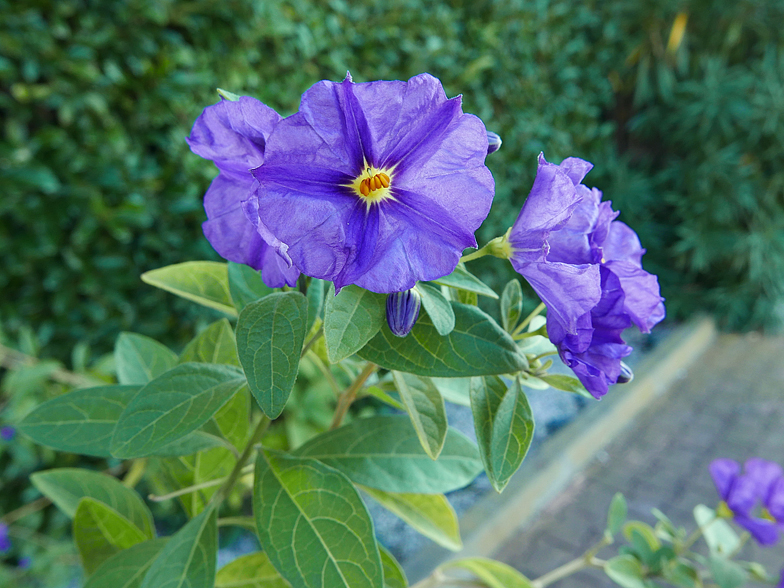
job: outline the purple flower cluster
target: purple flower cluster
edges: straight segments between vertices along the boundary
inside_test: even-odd
[[[730,459],[718,459],[713,461],[709,467],[712,478],[723,503],[718,510],[728,510],[734,521],[749,532],[760,545],[769,546],[777,543],[784,529],[784,474],[780,465],[760,458],[753,458],[746,461],[742,469],[739,463]],[[759,507],[759,514],[755,513]]]
[[[510,260],[515,270],[524,276],[547,307],[547,329],[550,340],[557,346],[561,358],[574,372],[594,398],[601,398],[622,374],[622,359],[632,351],[621,336],[623,330],[633,324],[646,333],[665,316],[665,311],[656,277],[642,269],[641,258],[645,252],[635,232],[624,223],[614,220],[619,214],[612,210],[611,203],[601,201],[602,193],[595,188],[589,189],[581,183],[593,164],[577,158],[567,158],[559,165],[548,163],[541,154],[536,179],[529,195],[507,238]]]
[[[208,218],[203,231],[212,245],[223,257],[261,269],[264,282],[273,287],[293,284],[299,273],[334,282],[337,291],[350,283],[381,294],[411,289],[418,280],[433,280],[453,272],[464,248],[476,246],[474,233],[489,212],[495,190],[492,175],[483,162],[488,151],[500,145],[500,139],[490,146],[486,129],[479,118],[462,112],[460,96],[448,100],[439,80],[425,73],[406,81],[353,82],[349,76],[341,83],[321,81],[305,92],[298,112],[285,119],[257,100],[246,97],[209,106],[197,120],[187,141],[195,153],[214,161],[220,171],[204,198]]]
[[[12,546],[9,535],[8,530],[9,530],[7,525],[1,522],[0,523],[0,554],[4,553],[10,550]]]

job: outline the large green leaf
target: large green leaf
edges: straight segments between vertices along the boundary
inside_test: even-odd
[[[212,506],[190,521],[171,537],[150,568],[144,579],[141,588],[213,588],[216,574],[217,546],[217,532],[216,509]]]
[[[417,289],[421,295],[422,305],[430,318],[431,322],[439,334],[443,336],[447,335],[454,329],[455,323],[455,317],[454,312],[450,303],[442,294],[440,289],[426,283],[418,283]]]
[[[462,549],[458,520],[454,510],[444,495],[440,494],[427,494],[393,493],[362,486],[360,488],[378,502],[386,509],[395,514],[422,534],[445,548],[455,551]]]
[[[748,580],[748,575],[741,565],[724,557],[713,554],[710,558],[710,569],[714,579],[719,588],[739,588],[745,585]]]
[[[272,288],[268,287],[263,281],[260,272],[246,265],[233,262],[228,262],[228,280],[229,290],[233,304],[238,312],[241,312],[246,306],[276,291]]]
[[[106,560],[120,551],[153,538],[144,534],[141,530],[115,510],[103,503],[92,498],[84,497],[79,502],[73,521],[73,537],[86,573],[90,575]]]
[[[349,424],[316,437],[296,450],[297,455],[314,458],[341,471],[356,483],[390,492],[436,494],[447,492],[463,487],[472,481],[482,469],[476,446],[462,434],[450,427],[439,460],[432,460],[423,449],[408,417],[404,415],[392,415],[358,419]]]
[[[185,363],[189,362],[223,364],[240,367],[236,344],[233,330],[228,320],[224,318],[213,323],[190,341],[180,356],[179,363]]]
[[[620,530],[627,517],[627,503],[623,494],[619,492],[614,495],[609,508],[608,511],[606,531],[611,536],[617,534]]]
[[[114,355],[119,384],[138,385],[145,384],[177,365],[177,358],[176,354],[160,343],[148,337],[133,333],[124,332],[119,335],[115,346]]]
[[[242,373],[234,367],[199,363],[180,364],[143,387],[124,410],[115,431],[111,446],[112,455],[122,458],[132,458],[153,455],[156,451],[198,429],[208,421],[245,383]]]
[[[74,517],[80,500],[85,497],[93,498],[109,506],[142,530],[149,537],[154,537],[154,531],[152,515],[139,495],[132,489],[125,486],[115,478],[98,472],[75,468],[60,468],[31,474],[30,479],[34,486],[70,518]]]
[[[145,575],[155,559],[166,544],[169,539],[161,538],[139,543],[114,555],[101,564],[85,584],[84,588],[140,588]]]
[[[239,355],[251,392],[266,415],[272,420],[281,414],[293,387],[298,373],[299,362],[304,340],[308,311],[306,297],[297,292],[271,294],[256,302],[248,304],[241,313],[238,322],[236,336]]]
[[[383,569],[384,583],[384,588],[408,588],[408,582],[404,571],[399,563],[390,552],[381,545],[379,545],[380,556]]]
[[[574,393],[589,399],[593,400],[594,398],[585,388],[581,382],[576,378],[571,376],[559,374],[541,375],[540,378],[541,380],[553,388],[560,390]]]
[[[47,401],[28,414],[18,426],[20,431],[38,443],[58,450],[100,457],[112,457],[109,449],[112,436],[116,425],[122,412],[142,386],[104,386],[75,390]]]
[[[214,434],[201,430],[197,430],[163,446],[154,451],[154,455],[161,457],[184,456],[195,454],[197,452],[222,446],[226,446],[226,440]]]
[[[386,310],[386,295],[368,291],[353,285],[344,287],[336,297],[334,285],[331,284],[327,295],[324,314],[324,334],[329,362],[336,363],[357,352],[370,340],[374,337],[385,322]]]
[[[501,301],[501,315],[503,328],[508,332],[512,332],[519,322],[522,314],[523,302],[523,298],[522,289],[519,280],[515,278],[509,281],[502,292]]]
[[[395,384],[419,438],[423,448],[432,459],[437,459],[443,447],[446,437],[448,426],[444,403],[443,399],[435,385],[427,378],[399,372],[392,372]]]
[[[446,570],[458,568],[463,569],[468,571],[478,578],[490,588],[533,588],[532,583],[523,575],[515,569],[504,563],[494,560],[476,557],[451,561],[439,567],[440,570]]]
[[[509,388],[498,376],[473,378],[471,384],[471,404],[478,444],[487,475],[496,490],[500,493],[521,464],[533,440],[534,428],[533,414],[518,379],[515,379]]]
[[[498,300],[498,296],[492,289],[477,278],[460,265],[456,267],[452,273],[435,281],[435,283],[462,290],[490,297]]]
[[[237,312],[233,304],[228,281],[228,269],[225,263],[206,261],[193,261],[172,265],[146,272],[141,277],[144,282],[205,306],[219,310],[231,316],[236,316]]]
[[[385,324],[381,331],[357,353],[360,357],[388,369],[435,377],[458,377],[514,373],[527,367],[527,362],[510,336],[497,325],[493,319],[476,307],[452,302],[456,320],[455,329],[446,338],[439,335],[428,316],[421,316],[408,336],[401,338],[394,336]]]
[[[383,581],[382,567],[372,522],[365,506],[352,484],[339,472],[319,462],[264,450],[257,458],[253,506],[260,541],[271,562],[295,588],[382,588]]]
[[[290,588],[290,584],[279,574],[270,561],[266,553],[262,552],[257,552],[239,557],[219,570],[216,575],[215,588]]]

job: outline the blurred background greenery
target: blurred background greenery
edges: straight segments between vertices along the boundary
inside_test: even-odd
[[[479,233],[480,244],[504,232],[514,219],[532,183],[540,150],[552,161],[576,155],[596,164],[586,183],[600,187],[647,246],[646,269],[659,275],[670,316],[685,318],[697,311],[711,311],[727,329],[778,328],[784,315],[784,49],[780,30],[784,19],[783,0],[363,0],[0,0],[0,249],[3,253],[0,274],[0,341],[29,354],[59,359],[5,375],[1,398],[4,422],[15,422],[35,404],[61,392],[62,382],[44,386],[59,365],[101,378],[112,371],[103,358],[121,329],[142,332],[179,350],[197,328],[218,317],[140,282],[139,275],[147,270],[191,259],[218,259],[201,233],[202,197],[216,169],[188,151],[184,138],[203,107],[217,101],[216,87],[257,97],[286,116],[296,111],[301,93],[319,79],[340,80],[349,69],[356,81],[405,78],[426,71],[440,78],[449,96],[463,93],[464,110],[478,115],[505,140],[503,148],[487,160],[497,182],[496,204]],[[43,465],[75,465],[76,456],[59,455],[18,440],[0,442],[0,510],[5,513],[28,500],[26,475]],[[65,533],[66,520],[53,512],[28,522],[34,540]],[[511,268],[493,259],[476,271],[496,287],[511,278]]]

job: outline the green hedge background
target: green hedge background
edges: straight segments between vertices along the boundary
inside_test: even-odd
[[[683,318],[702,308],[714,313],[726,328],[775,328],[781,320],[784,277],[784,45],[781,38],[784,3],[777,0],[454,0],[437,3],[420,0],[219,0],[0,0],[0,251],[0,321],[8,339],[24,338],[46,348],[47,354],[65,358],[77,342],[90,343],[96,353],[110,349],[118,330],[137,330],[176,346],[191,336],[204,311],[140,283],[141,272],[190,259],[217,259],[201,233],[201,198],[216,170],[190,152],[183,139],[203,107],[217,101],[216,87],[255,96],[285,115],[296,111],[301,93],[318,79],[340,80],[350,69],[355,80],[404,79],[426,70],[442,79],[448,95],[464,94],[464,109],[478,115],[505,140],[502,150],[487,160],[497,180],[497,203],[480,232],[480,242],[502,233],[514,219],[530,187],[540,150],[553,162],[574,154],[597,164],[586,182],[600,187],[647,246],[646,269],[659,274],[670,314]],[[677,14],[689,15],[686,33],[678,47],[667,45]],[[496,264],[482,268],[484,277],[500,285],[509,278]]]

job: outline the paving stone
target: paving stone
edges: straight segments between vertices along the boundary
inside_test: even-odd
[[[694,529],[693,507],[701,503],[714,507],[718,498],[708,471],[709,464],[716,458],[726,457],[742,461],[757,456],[781,462],[784,455],[784,338],[766,338],[755,336],[723,335],[717,342],[664,399],[659,399],[603,452],[603,459],[593,463],[534,521],[496,554],[498,558],[521,570],[530,578],[535,578],[576,557],[601,538],[610,501],[617,490],[627,496],[630,516],[655,525],[650,509],[656,507],[690,532]],[[550,585],[554,588],[608,588],[617,586],[598,570],[585,570]],[[741,554],[742,559],[759,561],[775,574],[784,565],[784,545],[766,550],[749,543]],[[600,556],[609,557],[617,553],[617,545],[603,550]]]

